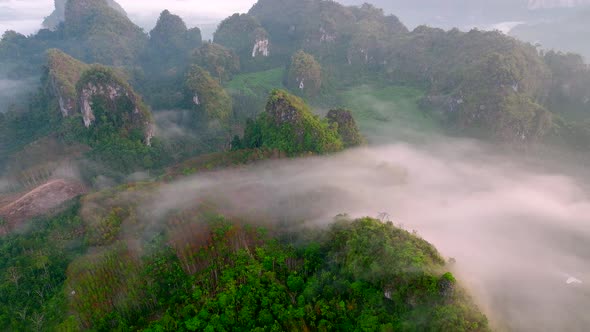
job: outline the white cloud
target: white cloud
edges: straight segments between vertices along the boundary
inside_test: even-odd
[[[30,34],[36,32],[39,28],[44,17],[50,14],[53,9],[53,0],[6,0],[4,1],[0,1],[0,32],[2,33],[7,30],[15,30],[24,34]]]

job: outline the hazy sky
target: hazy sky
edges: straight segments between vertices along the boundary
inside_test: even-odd
[[[150,28],[150,24],[154,21],[154,15],[166,9],[185,17],[189,23],[198,24],[195,18],[201,18],[203,24],[210,23],[217,21],[235,12],[247,12],[256,0],[223,0],[219,1],[201,0],[170,0],[166,1],[154,0],[118,0],[132,19],[145,28]],[[10,29],[26,34],[34,33],[39,27],[44,17],[50,14],[53,9],[53,0],[0,0],[0,33]]]

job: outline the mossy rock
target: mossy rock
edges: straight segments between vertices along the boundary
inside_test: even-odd
[[[337,127],[338,132],[343,142],[345,147],[353,147],[363,145],[365,142],[365,140],[361,134],[354,118],[350,110],[342,109],[333,109],[335,110],[330,110],[327,116],[327,119],[330,124]]]
[[[295,155],[309,152],[321,154],[340,151],[344,147],[336,129],[330,126],[328,122],[320,119],[311,112],[303,100],[283,90],[274,90],[268,100],[265,112],[261,114],[257,120],[250,122],[247,126],[244,138],[245,145],[252,148],[263,147],[280,150],[290,155]]]
[[[76,85],[85,71],[91,67],[80,61],[57,49],[51,49],[47,51],[47,76],[48,80],[46,86],[51,94],[55,94],[58,98],[61,111],[64,116],[72,115],[76,110],[76,100],[77,96]]]
[[[218,121],[225,126],[231,117],[233,109],[231,98],[223,88],[218,81],[214,79],[208,71],[199,66],[193,65],[190,68],[186,76],[185,87],[186,102],[187,106],[206,116],[208,121]]]
[[[151,113],[140,97],[123,77],[112,69],[101,65],[92,65],[89,70],[85,71],[77,84],[78,102],[86,127],[95,126],[107,125],[124,136],[129,136],[135,132],[142,132],[144,142],[149,146],[153,135],[153,121]]]

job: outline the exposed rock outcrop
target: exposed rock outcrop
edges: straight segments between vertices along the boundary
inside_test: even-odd
[[[345,147],[353,147],[362,145],[365,141],[360,132],[351,111],[344,109],[336,109],[334,110],[330,110],[327,116],[328,122],[332,125],[336,125],[340,136],[343,142]]]
[[[135,130],[141,130],[144,134],[144,141],[147,145],[151,145],[151,140],[154,135],[154,127],[152,117],[147,107],[127,82],[118,75],[112,70],[104,66],[94,65],[91,69],[85,72],[77,85],[78,97],[78,102],[84,123],[86,128],[90,128],[97,120],[96,112],[98,107],[100,112],[107,112],[111,113],[110,117],[116,119],[115,123],[123,127],[128,132]]]
[[[285,125],[299,126],[306,112],[309,112],[303,101],[294,96],[292,96],[283,91],[275,91],[269,99],[266,108],[266,112],[275,126],[279,127]],[[302,134],[302,132],[297,132],[298,136]]]
[[[266,106],[266,110],[255,122],[251,122],[247,125],[242,145],[248,148],[255,148],[264,147],[274,149],[293,155],[311,152],[321,154],[343,150],[343,144],[335,127],[311,113],[308,107],[303,100],[282,90],[276,90],[271,93]]]
[[[328,32],[324,27],[321,27],[319,31],[320,35],[320,42],[330,43],[335,42],[337,38],[336,34],[332,32]]]
[[[144,142],[149,146],[154,133],[154,127],[150,111],[139,96],[125,80],[113,70],[99,65],[87,65],[58,50],[49,50],[48,54],[46,88],[46,92],[57,99],[62,115],[68,117],[80,115],[86,128],[90,128],[96,121],[96,108],[99,107],[101,112],[110,114],[109,118],[116,119],[113,125],[122,127],[127,132],[139,129],[144,135]]]
[[[266,37],[265,39],[260,39],[255,42],[252,53],[252,57],[254,58],[258,55],[260,55],[264,57],[268,57],[270,55],[269,46],[269,41]]]
[[[47,69],[48,81],[47,87],[50,93],[56,96],[62,115],[65,117],[75,114],[77,109],[77,98],[76,85],[85,70],[89,69],[88,65],[71,57],[63,52],[56,49],[52,49],[47,52]]]
[[[339,48],[341,57],[337,60],[345,60],[346,54],[341,53],[344,47],[356,52],[360,47],[369,52],[368,58],[379,62],[378,56],[382,49],[374,40],[387,40],[393,35],[409,32],[396,16],[385,16],[383,11],[369,4],[365,4],[359,7],[346,7],[340,4],[341,1],[299,0],[260,0],[249,10],[249,15],[259,21],[264,29],[269,32],[273,50],[273,57],[289,57],[296,49],[302,49],[319,57],[325,54],[334,55],[333,51]]]
[[[232,50],[238,54],[242,62],[255,68],[262,61],[257,61],[257,59],[269,57],[271,53],[271,40],[268,32],[263,28],[258,20],[252,16],[247,14],[235,14],[224,20],[219,26],[214,36],[214,41],[219,44]]]

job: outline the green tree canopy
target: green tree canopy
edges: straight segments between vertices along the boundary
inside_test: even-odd
[[[55,10],[47,17],[43,20],[43,27],[48,28],[46,29],[56,30],[60,24],[65,20],[65,16],[66,6],[67,0],[55,0],[54,2],[55,6]],[[107,4],[118,12],[126,16],[127,16],[125,11],[116,1],[112,0],[107,0]]]
[[[226,126],[232,117],[232,102],[231,98],[223,88],[218,81],[211,76],[208,71],[201,67],[192,64],[186,76],[185,86],[188,102],[191,106],[191,108],[205,115],[209,121],[219,121]]]
[[[335,125],[338,129],[338,133],[342,140],[345,148],[353,147],[362,145],[365,141],[361,134],[359,129],[353,116],[350,110],[342,109],[329,110],[326,118],[331,125]]]
[[[292,57],[288,72],[287,81],[287,85],[291,90],[296,91],[305,96],[311,97],[316,96],[319,94],[322,83],[322,70],[321,65],[317,62],[313,56],[303,51],[299,51]]]
[[[276,90],[271,93],[266,106],[265,112],[260,115],[256,121],[249,122],[245,130],[244,145],[250,148],[264,147],[279,150],[292,155],[311,152],[320,154],[339,151],[344,147],[336,129],[330,126],[327,121],[324,121],[313,115],[303,100],[282,90]]]
[[[215,43],[206,43],[194,51],[193,58],[193,64],[203,67],[222,82],[230,80],[234,74],[236,74],[240,69],[240,62],[238,56],[233,51]]]
[[[252,57],[254,46],[257,41],[264,40],[269,38],[268,34],[257,19],[247,14],[234,14],[220,23],[214,35],[214,42],[235,51],[239,55],[241,59],[249,57]]]
[[[147,35],[124,15],[110,6],[106,0],[70,0],[66,3],[64,29],[66,38],[74,40],[79,44],[68,49],[76,57],[83,59],[88,62],[119,66],[124,65],[134,64],[139,54],[145,46],[147,41]]]
[[[151,72],[165,71],[175,66],[182,66],[188,59],[192,50],[201,46],[202,42],[200,30],[196,28],[189,30],[184,22],[179,16],[171,14],[168,10],[164,10],[160,15],[156,25],[150,32],[150,37],[147,49],[147,59],[146,67]]]
[[[524,70],[517,57],[508,57],[498,53],[492,53],[465,72],[466,76],[460,90],[462,100],[459,113],[459,121],[463,126],[484,129],[492,137],[508,141],[525,141],[535,140],[545,135],[552,125],[551,114],[543,107],[534,101],[532,88],[526,85],[528,81],[524,77]]]

